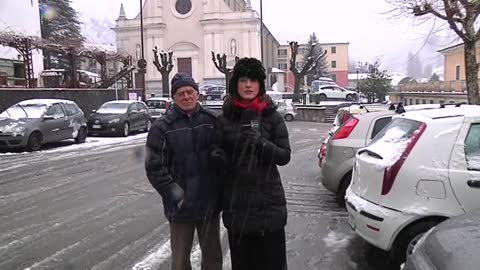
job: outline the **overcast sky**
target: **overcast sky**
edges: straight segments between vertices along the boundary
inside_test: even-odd
[[[392,8],[383,0],[293,0],[263,0],[263,10],[264,22],[280,43],[285,44],[289,41],[295,40],[303,43],[307,41],[310,34],[315,32],[321,42],[349,42],[350,58],[359,61],[367,61],[371,62],[379,57],[389,70],[406,65],[408,52],[425,54],[423,61],[425,65],[442,57],[432,52],[450,44],[424,45],[425,38],[431,28],[427,23],[418,27],[418,21],[414,21],[412,17],[405,19],[392,19],[390,15],[385,13]],[[139,0],[72,0],[74,7],[80,12],[87,14],[92,17],[108,17],[113,20],[118,17],[120,3],[124,4],[127,17],[131,18],[139,14]],[[260,13],[260,0],[252,0],[253,7]]]

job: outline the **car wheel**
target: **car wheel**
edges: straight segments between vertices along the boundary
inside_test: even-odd
[[[145,132],[149,132],[150,128],[151,128],[152,122],[151,120],[147,120],[147,122],[146,126],[144,130]]]
[[[336,194],[337,201],[342,205],[346,204],[345,203],[345,199],[346,191],[351,182],[352,174],[352,172],[349,172],[343,177],[339,185],[339,187]]]
[[[352,95],[348,94],[346,97],[346,100],[349,101],[353,101],[354,99]]]
[[[430,229],[435,226],[441,221],[437,220],[430,220],[414,224],[403,231],[398,235],[392,247],[391,254],[391,258],[394,265],[399,265],[405,261],[407,256],[407,250],[413,250],[415,245],[418,241],[421,236]]]
[[[36,151],[40,149],[42,144],[43,137],[41,133],[37,131],[35,132],[33,132],[29,137],[27,144],[27,150],[30,151]]]
[[[326,101],[327,97],[325,94],[320,94],[319,96],[319,100],[322,101]]]
[[[84,143],[86,141],[87,135],[87,131],[85,127],[81,127],[79,131],[78,132],[76,139],[75,137],[75,142],[78,143]]]
[[[289,122],[294,120],[294,116],[290,114],[286,114],[284,118],[286,119],[284,120]]]
[[[128,122],[125,122],[124,125],[123,131],[122,135],[125,137],[127,137],[130,133],[130,127]]]

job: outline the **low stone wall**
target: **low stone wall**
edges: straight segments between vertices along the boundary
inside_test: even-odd
[[[0,88],[0,112],[1,112],[20,101],[30,99],[39,99],[52,98],[72,100],[77,103],[84,112],[87,117],[93,109],[97,109],[105,102],[115,100],[116,98],[115,89],[55,89],[37,88],[33,89],[17,88]],[[118,90],[118,99],[128,99],[128,94],[126,90]],[[139,94],[141,92],[134,90],[128,90],[130,92]]]
[[[297,115],[295,120],[300,121],[316,122],[320,122],[324,123],[325,121],[325,116],[326,108],[322,106],[314,106],[296,105],[297,111]]]

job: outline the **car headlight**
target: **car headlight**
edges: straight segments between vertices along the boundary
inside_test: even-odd
[[[107,123],[111,124],[118,123],[120,120],[120,118],[114,118],[116,119],[109,120],[109,122]]]
[[[5,134],[9,134],[15,137],[16,136],[24,136],[25,134],[25,127],[21,126],[19,127],[13,127],[8,129],[4,131]]]

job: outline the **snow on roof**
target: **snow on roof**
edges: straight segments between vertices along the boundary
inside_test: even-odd
[[[56,103],[61,103],[74,104],[74,102],[70,100],[58,99],[32,99],[28,100],[25,100],[18,103],[19,104],[23,106],[28,105],[38,104],[41,105],[48,105],[46,106]]]
[[[349,73],[348,76],[348,80],[356,80],[357,78],[357,74],[355,73]],[[368,73],[359,73],[358,75],[358,79],[366,79],[368,77]]]
[[[454,107],[453,105],[449,106],[445,107],[447,108],[433,109],[425,110],[411,111],[404,114],[408,118],[412,117],[413,118],[429,118],[431,119],[458,116],[473,117],[480,117],[480,106],[476,105],[462,105],[459,107]]]
[[[91,72],[84,70],[78,70],[78,72],[80,72],[92,77],[100,77],[100,75],[96,73]]]
[[[273,73],[286,73],[286,72],[277,68],[272,68],[271,71]]]
[[[105,103],[115,103],[130,104],[135,102],[139,102],[136,100],[112,100],[114,101],[109,101]]]
[[[93,50],[97,49],[98,50],[103,50],[107,52],[113,52],[113,53],[117,52],[117,47],[112,45],[99,44],[95,44],[87,43],[83,45],[85,48]]]

